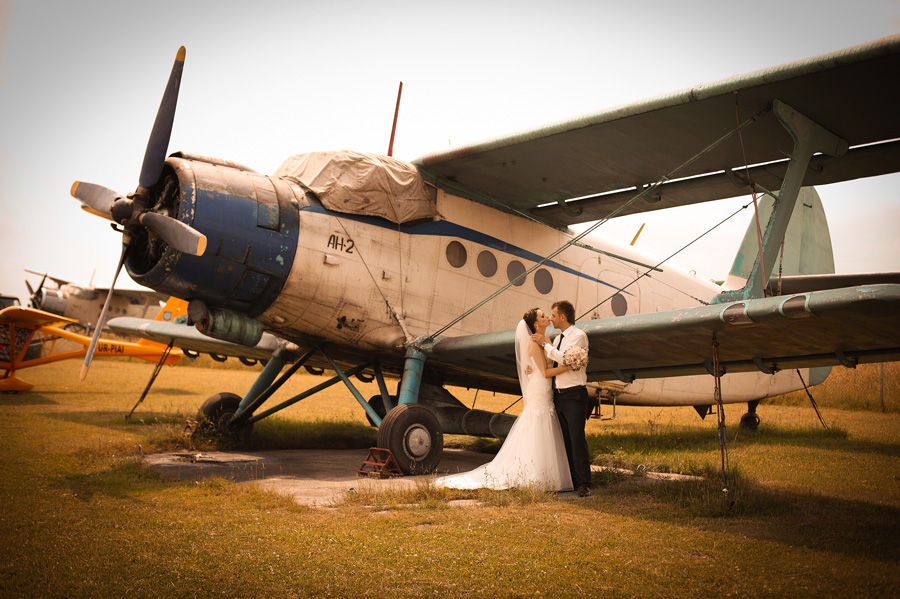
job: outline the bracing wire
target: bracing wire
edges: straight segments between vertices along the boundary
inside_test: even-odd
[[[750,180],[748,163],[741,129],[739,113],[739,98],[737,93],[735,93],[735,114],[742,155],[744,160],[746,177],[750,184],[751,192],[753,201],[758,244],[758,255],[762,280],[763,288],[765,288],[766,274],[763,261],[763,253],[762,255],[763,244],[757,199],[756,188],[755,184]],[[763,289],[764,294],[766,289]]]
[[[717,423],[719,443],[720,444],[723,492],[723,498],[729,507],[732,505],[734,500],[729,498],[730,487],[728,455],[726,441],[726,431],[724,411],[721,388],[721,378],[722,374],[719,355],[719,344],[715,333],[713,333],[712,342],[713,354],[714,397],[717,407]]]
[[[653,271],[704,237],[748,207],[753,202],[748,202],[730,215],[667,257],[654,266],[649,269],[617,291],[623,291],[628,288]],[[615,295],[612,295],[592,307],[575,320],[581,320],[585,316],[611,299]],[[688,295],[693,299],[705,305],[709,305],[707,301]]]
[[[639,200],[647,196],[669,181],[675,178],[677,173],[692,164],[724,142],[741,129],[751,124],[771,110],[767,106],[730,131],[729,131],[665,175],[654,183],[644,188],[639,192],[604,218],[599,220],[579,234],[570,239],[566,243],[499,289],[458,316],[435,332],[428,336],[432,339],[442,334],[469,315],[488,303],[536,270],[560,254],[569,247],[577,243],[601,226],[627,209]]]

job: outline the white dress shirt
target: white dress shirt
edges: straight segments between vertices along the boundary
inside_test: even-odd
[[[560,344],[558,335],[551,344],[546,342],[543,346],[546,356],[562,366],[565,350],[573,346],[580,346],[587,352],[589,347],[587,335],[580,329],[574,326],[570,326],[561,334],[563,338]],[[579,370],[573,370],[569,369],[556,376],[556,389],[563,390],[571,387],[587,385],[586,367]]]

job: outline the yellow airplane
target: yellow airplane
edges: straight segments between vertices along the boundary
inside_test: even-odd
[[[87,353],[91,338],[63,328],[71,324],[78,324],[75,320],[35,309],[11,306],[0,310],[0,369],[5,371],[0,378],[0,392],[17,392],[30,390],[34,385],[15,376],[16,371],[66,359],[83,358]],[[136,343],[101,338],[96,346],[95,355],[106,357],[118,357],[131,356],[160,364],[176,364],[184,354],[181,350],[143,339]],[[179,300],[172,300],[158,314],[157,320],[171,320],[185,310],[186,303]]]

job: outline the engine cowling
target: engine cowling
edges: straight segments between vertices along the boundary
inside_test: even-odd
[[[308,203],[303,189],[283,179],[267,177],[237,164],[181,154],[176,154],[166,159],[162,176],[151,192],[155,211],[164,213],[193,227],[207,237],[207,248],[203,256],[193,256],[174,250],[148,229],[141,229],[135,236],[125,262],[130,277],[140,284],[183,299],[200,299],[208,306],[223,308],[253,317],[263,312],[278,296],[292,267],[299,235],[299,207]]]

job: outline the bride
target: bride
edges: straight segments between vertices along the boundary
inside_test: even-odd
[[[524,406],[498,453],[492,461],[473,470],[441,477],[435,480],[436,486],[464,489],[482,488],[505,489],[512,487],[535,487],[546,490],[572,490],[573,486],[560,425],[554,408],[551,378],[569,368],[565,366],[548,369],[543,351],[530,339],[533,332],[543,334],[551,321],[541,310],[535,308],[526,312],[516,329],[515,348],[518,373]]]

